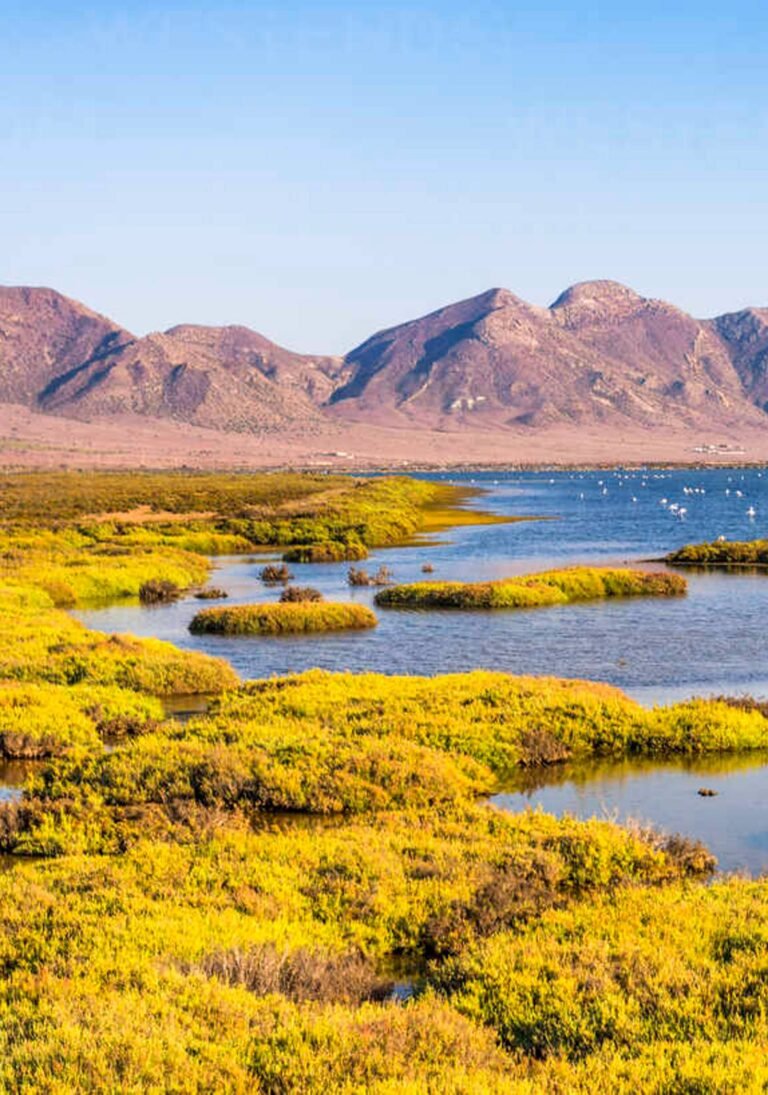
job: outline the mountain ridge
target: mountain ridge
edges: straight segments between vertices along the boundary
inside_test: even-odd
[[[291,430],[313,435],[331,422],[427,430],[485,429],[528,432],[563,426],[617,431],[630,426],[643,429],[764,428],[768,425],[768,308],[748,308],[700,321],[665,301],[645,297],[618,282],[599,279],[570,285],[547,308],[530,304],[507,289],[496,287],[373,334],[344,356],[294,353],[241,324],[216,327],[185,323],[138,337],[116,322],[49,288],[0,287],[0,400],[44,413],[85,420],[131,414],[231,432],[271,435]]]

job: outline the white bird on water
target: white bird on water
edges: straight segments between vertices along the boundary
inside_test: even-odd
[[[750,505],[747,511],[747,515],[750,519],[754,519],[756,515],[756,511],[754,507]]]

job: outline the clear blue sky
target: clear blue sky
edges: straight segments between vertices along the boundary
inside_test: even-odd
[[[768,17],[764,0],[529,3],[437,0],[322,0],[82,3],[5,0],[0,29],[0,283],[53,285],[141,333],[181,322],[246,323],[294,349],[342,352],[373,331],[498,284],[543,305],[574,281],[610,277],[704,316],[768,301]]]

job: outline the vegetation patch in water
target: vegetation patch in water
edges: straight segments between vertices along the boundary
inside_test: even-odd
[[[90,630],[54,605],[46,592],[21,586],[4,585],[0,581],[0,679],[68,685],[90,684],[114,686],[160,696],[216,693],[237,685],[237,675],[228,663],[207,655],[183,651],[168,643],[157,640],[105,634]]]
[[[742,541],[744,542],[719,540],[713,542],[687,545],[667,555],[664,560],[668,565],[737,566],[768,566],[768,540]]]
[[[376,594],[375,603],[383,607],[474,609],[529,608],[565,604],[578,601],[616,597],[645,596],[671,597],[686,594],[686,582],[679,575],[618,569],[576,567],[507,579],[476,583],[427,581],[389,587]]]
[[[279,599],[281,603],[291,603],[322,602],[324,598],[321,592],[315,588],[311,587],[301,587],[289,585],[283,589]]]
[[[222,738],[237,725],[240,734],[265,725],[295,734],[304,726],[320,726],[325,732],[355,740],[393,735],[455,755],[464,754],[486,765],[500,777],[514,768],[558,762],[566,757],[697,754],[768,748],[768,721],[759,710],[743,710],[718,700],[695,700],[648,710],[612,686],[553,678],[520,677],[498,672],[481,671],[432,677],[338,673],[314,670],[294,676],[249,682],[213,701],[206,721],[189,723],[187,732]]]
[[[259,573],[260,580],[266,584],[271,585],[283,584],[292,580],[295,576],[285,564],[268,564],[261,569]]]
[[[229,595],[227,591],[221,588],[215,587],[207,587],[193,594],[197,600],[216,600],[227,599]]]
[[[368,606],[345,603],[319,602],[303,598],[297,601],[285,601],[275,604],[261,604],[205,609],[197,613],[189,625],[190,631],[195,634],[246,635],[271,635],[371,628],[376,626],[377,618]]]
[[[318,543],[291,548],[282,555],[285,562],[300,563],[330,563],[342,561],[361,560],[367,557],[368,551],[364,544],[357,542],[326,541]]]

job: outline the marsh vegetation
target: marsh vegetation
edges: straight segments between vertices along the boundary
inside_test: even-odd
[[[749,541],[729,541],[722,539],[713,542],[687,545],[667,555],[664,561],[669,565],[677,566],[758,567],[768,567],[768,540],[761,539]]]
[[[215,550],[251,552],[256,546],[341,544],[353,552],[401,540],[444,519],[448,498],[410,481],[349,482],[326,476],[5,476],[0,493],[0,752],[37,760],[18,800],[0,805],[0,850],[9,857],[0,876],[0,1088],[11,1091],[356,1092],[429,1092],[758,1091],[767,1083],[768,990],[762,968],[768,933],[766,883],[712,878],[714,859],[697,841],[612,822],[499,812],[485,800],[510,770],[546,768],[569,758],[736,753],[768,746],[765,705],[740,699],[700,700],[647,710],[611,686],[481,671],[433,678],[318,672],[240,683],[228,663],[157,641],[90,632],[65,610],[93,599],[137,598],[148,582],[201,591]],[[675,576],[566,571],[518,588],[563,599],[683,591]],[[328,622],[330,612],[372,613],[363,606],[316,601],[288,586],[284,603],[203,609],[204,625],[250,632],[262,619]],[[183,721],[167,717],[161,696],[211,695],[208,710]],[[414,984],[409,1000],[392,997],[393,982],[402,975]]]
[[[668,573],[606,568],[575,567],[562,570],[550,571],[487,582],[444,582],[432,581],[390,586],[376,595],[376,604],[385,607],[476,609],[524,608],[543,607],[604,598],[644,596],[671,597],[685,595],[687,582],[679,576]]]
[[[204,609],[197,613],[190,623],[190,631],[194,634],[249,635],[273,635],[342,630],[362,629],[376,626],[377,618],[368,606],[345,603],[328,603],[317,600],[315,590],[297,589],[276,604],[260,604]]]

